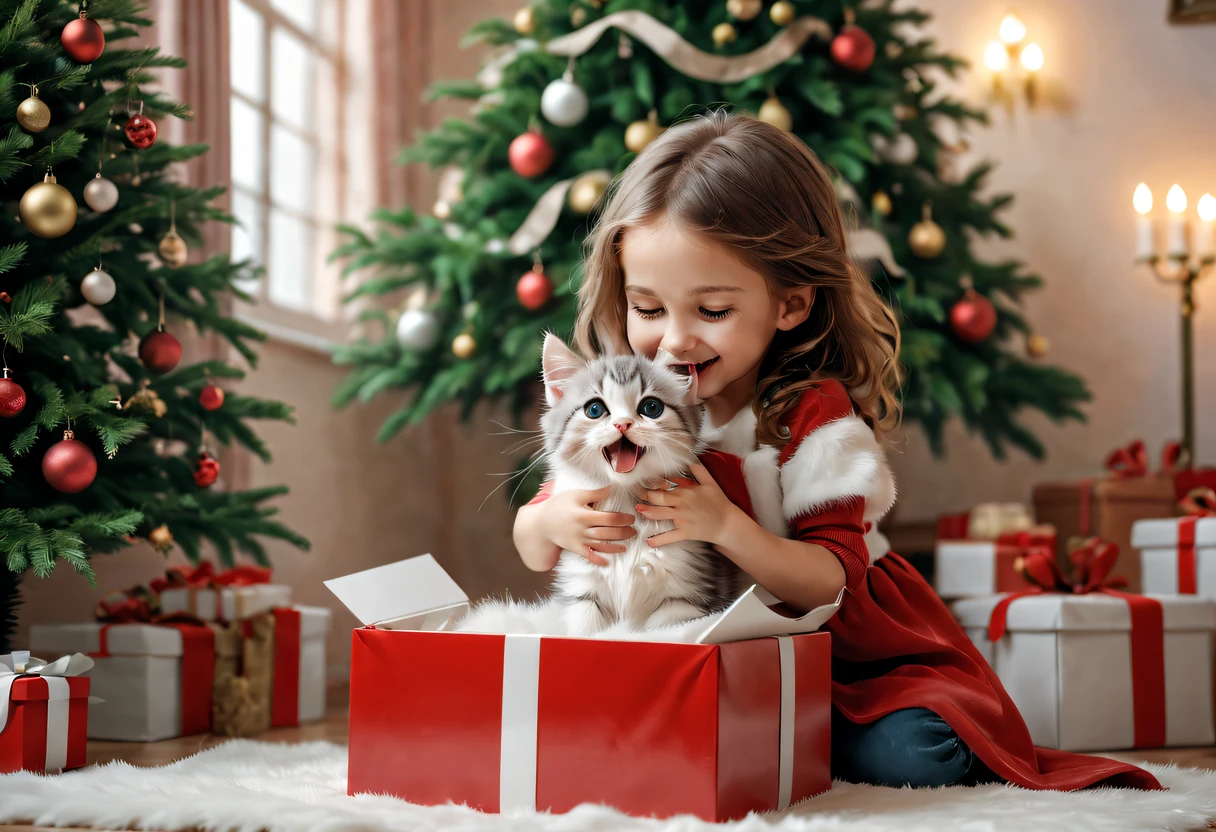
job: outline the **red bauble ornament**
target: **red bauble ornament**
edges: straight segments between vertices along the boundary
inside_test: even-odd
[[[832,58],[841,66],[855,72],[863,72],[871,66],[875,56],[875,42],[862,28],[852,24],[844,26],[839,34],[833,39],[830,49]]]
[[[553,162],[555,155],[553,148],[544,136],[533,130],[516,137],[509,146],[508,155],[510,165],[517,174],[526,178],[532,178],[545,172]]]
[[[100,26],[95,20],[87,18],[82,11],[79,18],[68,23],[61,32],[61,43],[66,53],[76,62],[85,64],[92,63],[102,54],[105,43],[104,34]]]
[[[530,310],[537,310],[544,306],[553,294],[554,286],[547,276],[536,270],[530,270],[518,280],[516,289],[518,298],[522,306]]]
[[[64,438],[47,450],[42,461],[42,471],[47,482],[58,491],[65,493],[78,493],[88,488],[94,480],[97,472],[97,462],[91,450],[84,444],[74,439],[74,433],[69,430],[64,432]]]
[[[124,132],[127,139],[133,146],[139,149],[146,149],[153,145],[156,140],[158,132],[157,125],[149,118],[141,114],[137,114],[128,119],[124,128]]]
[[[195,483],[200,487],[209,487],[217,481],[220,470],[220,465],[207,451],[201,451],[197,459],[194,474]]]
[[[162,373],[168,372],[174,369],[180,361],[182,354],[182,347],[179,341],[169,333],[159,329],[151,332],[141,340],[138,351],[140,359],[147,368],[155,372]]]
[[[0,418],[12,418],[21,413],[27,403],[26,394],[23,388],[9,377],[10,373],[6,368],[3,372],[3,376],[0,380]]]
[[[987,298],[971,289],[967,289],[962,299],[955,303],[950,312],[951,325],[956,335],[962,340],[973,344],[982,342],[993,332],[997,321],[997,314],[994,306]]]
[[[210,412],[218,409],[223,405],[224,399],[224,390],[216,385],[208,384],[201,391],[199,397],[199,402],[202,407]]]

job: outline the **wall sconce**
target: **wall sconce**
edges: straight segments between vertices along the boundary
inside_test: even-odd
[[[1044,64],[1044,52],[1037,43],[1026,43],[1027,29],[1024,23],[1013,14],[1007,14],[1001,22],[999,30],[999,40],[991,42],[985,50],[985,65],[993,74],[993,93],[999,96],[1006,94],[1020,84],[1029,104],[1034,105],[1036,98],[1036,77]]]

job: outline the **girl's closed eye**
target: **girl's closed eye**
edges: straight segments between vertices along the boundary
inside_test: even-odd
[[[734,308],[728,308],[720,310],[711,310],[703,307],[699,307],[698,311],[706,317],[712,320],[720,320],[727,317],[734,312]],[[645,309],[641,307],[635,306],[633,308],[640,318],[649,320],[659,317],[664,311],[661,307],[652,309]]]

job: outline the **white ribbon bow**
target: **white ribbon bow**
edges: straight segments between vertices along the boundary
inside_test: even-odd
[[[37,676],[43,678],[48,688],[46,756],[44,770],[49,772],[61,770],[66,765],[67,755],[70,687],[66,678],[80,676],[94,666],[93,658],[81,653],[65,655],[49,663],[36,657],[31,657],[28,651],[19,651],[12,654],[0,655],[0,733],[7,727],[9,714],[11,689],[16,680],[24,676]],[[90,703],[103,701],[95,697],[90,697]]]

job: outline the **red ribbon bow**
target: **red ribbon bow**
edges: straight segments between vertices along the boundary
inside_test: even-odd
[[[246,586],[269,583],[273,571],[269,568],[246,565],[242,565],[227,570],[214,576],[214,583],[221,586]]]
[[[1099,538],[1091,538],[1069,554],[1072,576],[1067,576],[1050,553],[1036,551],[1025,558],[1024,569],[1026,576],[1038,587],[1004,596],[995,606],[990,617],[988,639],[994,642],[1000,640],[1006,632],[1007,612],[1010,605],[1019,598],[1047,593],[1087,594],[1096,592],[1121,598],[1128,604],[1130,617],[1131,665],[1135,748],[1158,747],[1165,744],[1165,682],[1163,612],[1160,602],[1140,595],[1119,591],[1127,583],[1124,577],[1109,577],[1119,552],[1117,545]]]
[[[1178,504],[1186,516],[1201,517],[1209,517],[1216,516],[1216,491],[1209,487],[1199,487],[1192,489]]]
[[[1149,475],[1149,460],[1145,444],[1142,440],[1136,439],[1125,446],[1111,451],[1106,458],[1105,467],[1115,475],[1122,478],[1141,477]],[[1177,442],[1169,442],[1162,449],[1160,473],[1164,475],[1173,475],[1177,470],[1182,454],[1182,445]]]
[[[166,589],[175,588],[192,588],[196,589],[211,588],[215,577],[214,566],[209,562],[204,562],[194,567],[178,566],[171,567],[166,571],[166,575],[152,580],[150,584],[152,591],[159,594]]]

